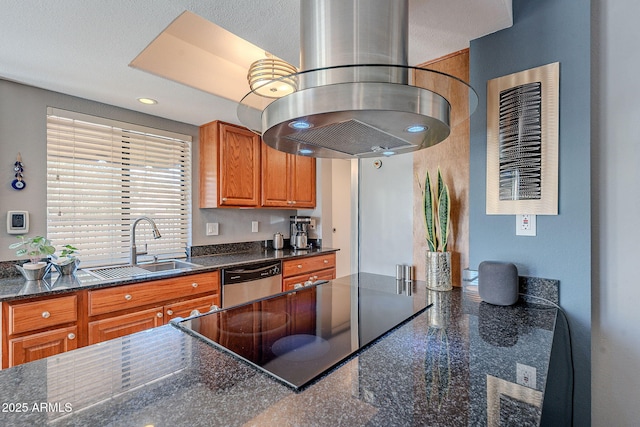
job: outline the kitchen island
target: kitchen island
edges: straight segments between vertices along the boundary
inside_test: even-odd
[[[479,302],[476,295],[456,289],[451,292],[427,292],[423,282],[414,282],[410,291],[415,299],[423,299],[432,305],[297,392],[232,355],[170,325],[127,336],[9,369],[0,372],[0,425],[19,425],[210,426],[280,426],[499,425],[507,419],[520,425],[538,425],[558,310],[550,306],[521,301],[513,307],[498,307]],[[385,283],[390,292],[408,292],[399,288],[395,278],[362,273],[335,280],[356,288],[371,283]],[[356,321],[336,314],[335,328],[345,321]],[[524,369],[526,379],[520,378]]]

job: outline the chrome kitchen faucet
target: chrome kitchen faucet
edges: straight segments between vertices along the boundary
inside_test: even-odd
[[[138,223],[143,220],[149,222],[152,227],[152,231],[154,239],[157,239],[161,237],[161,235],[155,223],[151,218],[146,216],[143,216],[138,218],[132,223],[130,233],[130,265],[137,265],[137,255],[147,255],[147,247],[146,243],[144,252],[137,252],[135,240],[135,230]]]

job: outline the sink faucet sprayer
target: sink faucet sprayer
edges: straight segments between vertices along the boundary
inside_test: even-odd
[[[152,231],[154,239],[157,239],[161,237],[161,235],[154,221],[150,218],[146,216],[143,216],[138,218],[132,223],[130,233],[130,265],[137,265],[137,256],[147,254],[147,247],[146,243],[144,252],[137,252],[135,240],[135,230],[138,223],[142,220],[148,221],[152,227]]]

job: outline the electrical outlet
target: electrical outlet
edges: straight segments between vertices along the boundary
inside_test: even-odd
[[[312,230],[316,230],[316,220],[312,218],[311,220],[310,218],[309,229]]]
[[[207,223],[206,226],[206,234],[207,236],[218,235],[219,233],[219,223]]]
[[[536,368],[524,364],[516,363],[516,380],[518,384],[531,388],[536,389]]]
[[[252,221],[251,227],[251,231],[254,233],[257,233],[259,228],[259,222],[257,221]]]
[[[523,214],[521,215],[516,215],[516,235],[521,236],[536,236],[536,215],[528,214]]]

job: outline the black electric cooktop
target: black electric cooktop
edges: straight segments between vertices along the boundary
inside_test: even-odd
[[[425,292],[416,292],[416,284],[399,281],[392,277],[362,273],[314,285],[246,304],[184,320],[174,324],[179,328],[211,344],[229,352],[296,390],[300,389],[345,359],[369,345],[386,333],[418,314],[427,308]]]

